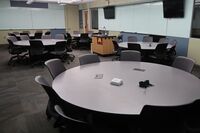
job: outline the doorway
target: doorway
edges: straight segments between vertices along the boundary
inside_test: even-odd
[[[84,16],[84,33],[87,33],[88,31],[88,27],[89,29],[88,24],[88,11],[87,10],[83,12]]]

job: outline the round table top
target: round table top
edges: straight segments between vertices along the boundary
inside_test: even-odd
[[[67,70],[59,75],[55,78],[52,85],[53,89],[57,92],[60,97],[66,101],[74,105],[84,108],[97,111],[118,114],[129,114],[136,115],[140,113],[144,105],[174,106],[178,105],[182,105],[193,102],[195,100],[200,98],[200,83],[198,78],[191,74],[182,70],[167,66],[156,64],[151,63],[137,62],[116,61],[114,62],[104,62],[96,63],[80,66]],[[139,87],[139,81],[143,81],[148,79],[153,86],[145,89]],[[110,84],[110,83],[113,78],[119,78],[123,80],[123,85],[119,86],[115,86]],[[134,69],[142,69],[141,71]]]
[[[157,45],[160,43],[157,42],[122,42],[118,43],[119,47],[126,48],[128,48],[128,43],[133,43],[134,46],[134,43],[140,44],[142,50],[155,50]],[[173,46],[169,44],[168,43],[167,49],[171,48]]]
[[[61,41],[65,41],[67,40],[57,39],[34,39],[37,40],[41,40],[44,46],[46,46],[55,45],[57,41],[58,42]],[[14,45],[25,46],[30,46],[29,40],[21,40],[23,41],[18,41],[14,42]]]

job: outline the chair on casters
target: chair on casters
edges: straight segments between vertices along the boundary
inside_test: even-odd
[[[29,40],[30,44],[29,55],[30,57],[30,61],[34,63],[31,64],[32,68],[33,66],[39,64],[43,64],[43,63],[45,60],[45,55],[49,52],[45,50],[43,45],[42,41],[38,40]]]
[[[161,44],[157,44],[157,45],[154,52],[153,51],[153,55],[149,55],[148,57],[157,63],[161,63],[165,61],[167,57],[167,52],[166,54],[167,50],[168,43],[159,43]]]
[[[172,67],[174,67],[185,71],[191,73],[192,70],[195,63],[196,62],[192,59],[187,57],[181,56],[177,56],[174,61],[172,65]]]
[[[7,40],[9,44],[8,50],[9,54],[13,55],[8,62],[8,65],[15,65],[15,61],[18,62],[22,61],[27,54],[28,54],[26,49],[25,49],[22,47],[15,45],[14,46],[14,42],[18,41],[17,40],[16,37],[12,36],[9,36],[7,39]],[[17,58],[16,59],[16,60],[13,59]],[[24,53],[26,54],[23,54]]]
[[[100,60],[98,56],[99,55],[91,54],[86,54],[79,57],[80,66],[81,65],[83,65],[92,63],[96,63],[100,62]]]
[[[47,67],[53,79],[57,78],[55,77],[57,76],[61,73],[65,71],[66,69],[64,65],[61,61],[60,59],[51,59],[47,61],[46,60],[45,64]]]
[[[128,50],[135,50],[141,52],[141,48],[140,44],[136,43],[128,43]]]
[[[67,42],[65,41],[60,41],[55,43],[57,44],[54,46],[54,51],[49,52],[54,55],[56,58],[60,58],[63,62],[66,61],[67,57],[67,51],[66,46],[67,48]]]
[[[112,60],[112,61],[115,60],[119,60],[122,49],[120,48],[116,40],[111,41],[113,42],[114,50],[116,58],[115,56]]]
[[[43,33],[41,32],[43,31],[37,31],[39,32],[35,32],[34,37],[34,39],[41,39]],[[33,38],[32,37],[32,39],[33,39]]]
[[[123,52],[122,50],[120,57],[120,61],[141,61],[141,53],[139,51],[131,50],[124,50]]]
[[[66,46],[67,54],[71,62],[74,60],[75,57],[76,56],[71,53],[68,53],[73,51],[72,48],[72,44],[71,46],[72,42],[72,39],[69,38],[68,37]]]

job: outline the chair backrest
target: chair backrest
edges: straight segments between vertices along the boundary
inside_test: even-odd
[[[155,49],[155,53],[158,54],[165,54],[165,53],[167,49],[168,43],[161,43],[157,44],[157,45]]]
[[[13,34],[17,35],[21,35],[20,34],[19,32],[13,32]]]
[[[80,34],[80,31],[73,31],[73,34]]]
[[[55,39],[60,39],[64,40],[65,38],[64,34],[56,34],[55,37]]]
[[[27,35],[20,35],[21,40],[29,40],[29,36]]]
[[[143,38],[143,42],[153,42],[153,37],[149,36],[144,36]]]
[[[30,31],[22,31],[22,33],[25,33],[30,34]]]
[[[20,38],[21,36],[21,35],[25,35],[29,36],[29,33],[25,33],[23,32],[21,33],[20,34]]]
[[[119,46],[116,40],[111,41],[113,42],[114,50],[114,51],[118,51],[119,47]]]
[[[71,34],[67,32],[65,35],[65,39],[72,39],[72,38]]]
[[[41,32],[35,32],[34,36],[36,40],[37,39],[41,39],[43,33]]]
[[[57,52],[62,52],[66,51],[67,43],[66,41],[60,41],[55,43],[57,44],[54,46],[54,51]]]
[[[50,31],[46,31],[45,34],[46,35],[50,35],[52,33]]]
[[[79,57],[80,66],[81,65],[83,65],[87,64],[100,62],[100,60],[98,56],[99,55],[91,54],[86,54]]]
[[[9,48],[8,52],[11,54],[12,54],[16,53],[13,51],[15,51],[15,47],[14,42],[18,41],[16,37],[14,36],[9,36],[8,35],[7,40],[9,44],[8,50]]]
[[[75,124],[88,124],[84,121],[80,121],[82,120],[75,119],[71,117],[66,115],[63,110],[59,105],[55,105],[54,108],[57,113],[62,117],[68,121],[72,124],[72,123]]]
[[[54,105],[60,103],[61,100],[57,93],[55,92],[51,86],[44,77],[40,76],[36,76],[35,79],[36,82],[43,87],[48,96],[51,103],[52,104]]]
[[[53,79],[57,78],[55,77],[57,76],[61,73],[65,71],[66,69],[64,65],[61,61],[60,59],[51,59],[47,61],[46,60],[45,64],[47,67]]]
[[[128,49],[131,50],[141,51],[141,47],[140,44],[136,43],[128,43]]]
[[[29,40],[30,45],[29,52],[30,56],[38,55],[42,55],[44,50],[44,47],[42,41],[38,40]]]
[[[174,39],[172,40],[171,40],[169,44],[172,45],[177,45],[177,41],[178,40]]]
[[[18,41],[16,37],[14,36],[9,36],[8,35],[7,40],[10,40],[12,43]]]
[[[179,56],[177,56],[174,61],[172,65],[172,67],[174,67],[180,69],[181,69],[187,72],[191,72],[195,63],[196,62],[192,59],[187,57]]]
[[[178,106],[161,106],[145,105],[142,110],[140,114],[140,125],[142,133],[150,133],[148,132],[157,133],[182,133],[184,122],[184,120],[193,103],[191,103],[187,104]]]
[[[68,38],[66,44],[67,53],[68,52],[72,52],[72,47],[71,42],[72,44],[72,39]]]
[[[81,33],[80,39],[81,38],[89,38],[88,33]]]
[[[168,43],[168,38],[160,38],[158,43]]]
[[[141,61],[141,53],[139,51],[131,50],[123,50],[121,53],[120,57],[120,61]]]
[[[51,39],[51,35],[42,35],[42,39]]]
[[[135,36],[128,36],[127,38],[128,42],[137,42],[137,37]]]

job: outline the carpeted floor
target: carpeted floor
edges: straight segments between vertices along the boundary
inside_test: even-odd
[[[23,65],[17,64],[14,67],[6,65],[10,57],[6,48],[1,46],[0,51],[0,133],[59,133],[58,129],[53,128],[53,120],[47,121],[45,111],[46,108],[48,97],[43,89],[33,80],[36,75],[42,75],[47,78],[50,82],[52,80],[48,71],[46,67],[37,66],[32,68],[28,65]],[[78,59],[77,57],[83,54],[91,52],[86,50],[74,50],[73,53],[76,57],[74,61],[69,64],[65,63],[66,68],[68,69],[79,65]],[[200,68],[197,66],[195,66],[192,73],[200,78]],[[114,57],[110,56],[108,57],[101,57],[101,61],[110,61]]]

